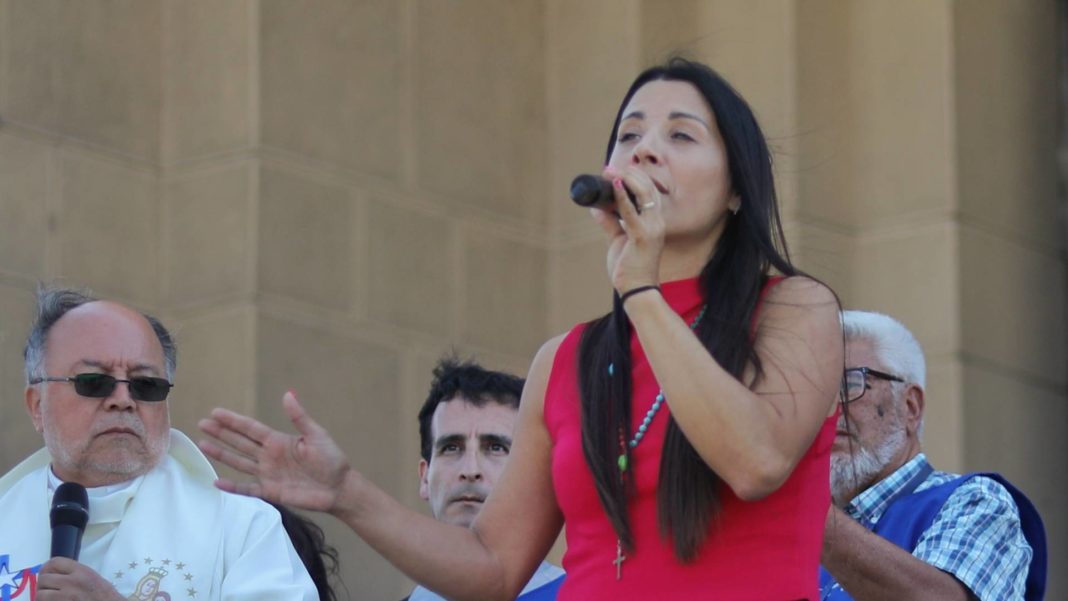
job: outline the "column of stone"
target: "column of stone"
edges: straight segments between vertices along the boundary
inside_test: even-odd
[[[540,3],[463,3],[383,2],[316,2],[315,10],[285,1],[260,4],[260,177],[259,181],[257,378],[259,413],[277,425],[283,422],[273,398],[294,386],[315,415],[324,416],[358,468],[414,508],[425,506],[418,496],[418,441],[415,415],[427,391],[432,363],[450,347],[491,367],[523,373],[545,334],[544,163],[542,9]],[[330,536],[343,553],[345,578],[351,590],[371,598],[401,597],[411,585],[352,535],[333,528]]]
[[[220,4],[209,2],[162,2],[162,38],[163,108],[161,152],[161,305],[178,338],[180,353],[178,374],[171,417],[176,427],[195,434],[195,423],[215,406],[225,406],[242,412],[255,412],[258,384],[255,378],[257,222],[259,212],[258,105],[258,2],[244,0]]]
[[[549,329],[553,335],[564,332],[578,322],[590,319],[610,309],[611,287],[605,269],[605,245],[601,231],[591,220],[586,210],[577,207],[569,200],[568,191],[571,180],[580,173],[599,173],[604,164],[604,154],[615,112],[630,82],[640,69],[640,1],[570,2],[566,0],[553,0],[546,3],[546,76],[548,180],[544,201],[547,205],[549,266],[546,291],[549,305]]]
[[[255,366],[259,415],[277,427],[289,427],[277,400],[292,387],[312,414],[325,423],[357,467],[394,494],[400,479],[398,401],[406,338],[371,316],[376,293],[389,293],[373,277],[375,216],[380,198],[402,194],[406,146],[403,135],[406,56],[401,2],[322,2],[313,3],[261,2],[258,31],[260,131],[259,212],[257,235],[257,332]],[[328,540],[341,552],[343,579],[353,594],[385,599],[398,592],[399,574],[342,526],[326,522]]]
[[[960,469],[963,455],[959,344],[959,272],[957,206],[951,103],[953,93],[950,4],[942,2],[866,3],[805,2],[798,7],[798,89],[800,145],[800,210],[806,226],[813,272],[824,272],[840,294],[844,307],[885,312],[900,320],[916,334],[928,356],[927,430],[925,448],[935,462],[948,469]]]
[[[158,184],[160,97],[160,6],[155,3],[45,2],[0,2],[0,282],[0,391],[6,400],[0,410],[0,462],[5,470],[42,443],[29,426],[22,403],[21,347],[32,315],[32,292],[38,281],[90,287],[98,294],[119,299],[143,309],[155,310],[159,299],[159,239]]]
[[[1064,118],[1058,96],[1058,59],[1065,59],[1059,41],[1057,4],[1041,1],[1009,3],[986,1],[955,4],[953,13],[955,154],[959,196],[960,320],[965,469],[1001,471],[1023,489],[1037,505],[1046,523],[1052,568],[1068,550],[1068,520],[1063,516],[1064,497],[1068,490],[1068,348],[1068,294],[1063,215],[1058,196],[1058,120]],[[1048,599],[1063,597],[1068,587],[1068,578],[1062,570],[1050,569]]]
[[[1062,233],[1057,230],[1056,105],[1056,14],[1050,3],[799,3],[798,83],[801,138],[801,210],[817,244],[840,249],[837,270],[847,272],[838,288],[846,307],[879,310],[897,317],[916,333],[928,356],[926,450],[936,464],[952,470],[999,470],[1021,485],[1043,512],[1053,553],[1064,547],[1065,525],[1057,508],[1066,488],[1065,415],[1065,276]],[[1059,573],[1050,577],[1051,595],[1064,586]]]

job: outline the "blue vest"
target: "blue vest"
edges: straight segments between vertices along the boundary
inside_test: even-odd
[[[975,476],[981,476],[992,479],[1002,485],[1011,495],[1018,508],[1022,531],[1033,552],[1026,581],[1025,600],[1030,601],[1040,601],[1044,596],[1046,582],[1047,558],[1045,530],[1038,512],[1026,496],[1000,475],[992,473],[975,473],[967,474],[917,493],[912,493],[932,471],[928,465],[896,495],[873,529],[870,524],[864,524],[875,533],[911,553],[915,548],[921,536],[930,526],[946,501],[959,486]],[[852,601],[852,597],[837,584],[832,576],[821,565],[819,581],[822,598],[827,601]]]
[[[554,601],[561,586],[565,578],[565,574],[529,592],[518,597],[516,601]]]

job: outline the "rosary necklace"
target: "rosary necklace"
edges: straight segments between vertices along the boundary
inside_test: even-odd
[[[617,459],[617,463],[620,473],[620,480],[624,479],[628,470],[627,447],[633,450],[640,444],[653,420],[666,400],[662,387],[657,394],[652,406],[647,412],[637,431],[629,442],[626,442],[622,427],[619,431],[620,453]],[[621,580],[622,564],[627,558],[623,551],[621,539],[617,538],[617,550],[615,558],[612,562],[616,569],[616,580]],[[705,314],[708,304],[702,306],[701,310],[689,327],[694,332]],[[610,376],[614,374],[614,364],[609,364],[608,371]]]

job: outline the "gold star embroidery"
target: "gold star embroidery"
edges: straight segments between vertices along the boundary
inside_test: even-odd
[[[188,596],[192,598],[196,598],[197,592],[195,588],[188,588],[187,591]]]

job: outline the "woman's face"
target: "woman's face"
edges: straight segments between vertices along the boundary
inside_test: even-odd
[[[728,164],[725,149],[712,112],[704,98],[692,84],[684,81],[655,80],[643,85],[632,97],[623,111],[609,165],[617,171],[636,169],[645,173],[660,192],[668,236],[695,236],[705,239],[721,230],[727,214],[729,204],[733,204]]]

